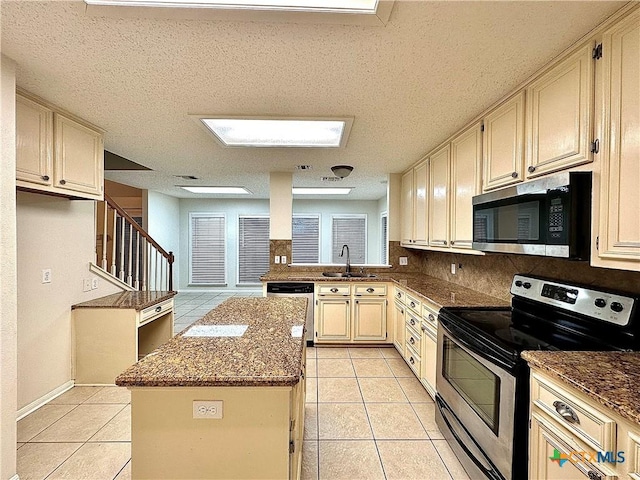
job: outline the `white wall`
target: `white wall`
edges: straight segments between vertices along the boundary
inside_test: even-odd
[[[334,214],[367,214],[367,263],[374,264],[380,264],[380,212],[377,200],[371,201],[302,200],[294,199],[293,206],[293,214],[321,214],[320,232],[321,240],[321,263],[331,263],[331,216]]]
[[[72,380],[72,350],[71,305],[121,291],[101,278],[98,281],[98,289],[83,293],[83,279],[95,277],[89,270],[89,261],[95,261],[94,201],[71,200],[38,194],[18,192],[17,198],[18,342],[18,410],[47,397],[52,392]],[[42,269],[52,269],[52,283],[46,284],[41,283]]]
[[[16,473],[17,348],[16,234],[15,177],[15,63],[2,55],[0,71],[0,137],[0,271],[0,454],[0,478],[7,479],[14,477]]]
[[[269,215],[269,200],[233,199],[193,199],[180,199],[180,222],[179,227],[180,237],[179,264],[180,280],[178,284],[180,290],[189,289],[197,289],[210,290],[214,287],[189,287],[189,212],[225,213],[226,217],[227,240],[226,245],[226,268],[227,288],[233,290],[247,288],[243,286],[236,286],[237,278],[237,260],[238,254],[237,245],[238,215]],[[216,287],[217,290],[224,287]]]
[[[173,266],[173,278],[174,284],[173,288],[177,290],[180,276],[180,264],[179,257],[184,255],[180,251],[180,199],[160,193],[151,191],[146,191],[146,199],[143,198],[143,206],[145,210],[144,218],[146,223],[145,227],[150,236],[155,240],[168,252],[173,252],[176,259]]]

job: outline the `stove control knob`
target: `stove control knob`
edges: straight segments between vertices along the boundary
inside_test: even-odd
[[[524,282],[523,285],[524,288],[527,289],[531,288],[531,286],[532,286],[530,282]]]
[[[601,298],[597,298],[594,303],[596,307],[601,308],[605,307],[607,303],[605,299]]]
[[[515,286],[517,287],[521,287],[523,283],[522,281],[518,280],[515,282]]]
[[[624,308],[622,304],[618,302],[612,302],[610,306],[611,310],[612,310],[615,312],[621,312],[623,309]]]

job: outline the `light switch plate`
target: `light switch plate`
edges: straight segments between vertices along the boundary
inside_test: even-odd
[[[87,278],[85,279],[83,279],[83,292],[87,292],[91,290],[92,285],[91,284],[91,279]]]
[[[286,255],[282,255],[281,258],[281,262],[282,264],[286,264],[287,262],[287,257]]]
[[[451,274],[456,274],[456,263],[451,263]]]
[[[193,401],[193,419],[223,419],[223,401]]]
[[[274,263],[276,264],[280,264],[280,256],[275,256],[274,259]]]
[[[52,274],[51,269],[43,269],[42,272],[42,284],[51,283],[52,279]]]
[[[98,287],[98,278],[92,278],[91,281],[91,289],[97,289]]]
[[[405,266],[408,265],[408,257],[399,257],[399,263],[401,266]]]

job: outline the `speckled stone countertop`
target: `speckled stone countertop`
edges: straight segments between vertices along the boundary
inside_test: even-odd
[[[285,274],[273,274],[269,273],[260,278],[263,282],[280,281],[338,282],[390,282],[398,285],[410,293],[424,297],[440,307],[469,307],[510,306],[508,302],[428,275],[416,274],[389,273],[377,274],[376,278],[366,277],[353,277],[349,278],[335,277],[326,277],[316,272],[293,272]]]
[[[274,297],[250,298],[234,297],[225,301],[191,326],[132,366],[116,378],[116,385],[129,387],[218,386],[294,386],[300,379],[304,338],[304,326],[306,314],[306,298]],[[241,337],[192,337],[184,335],[194,326],[209,326],[244,325],[249,326]]]
[[[178,293],[174,291],[126,291],[99,298],[71,306],[72,309],[87,308],[105,308],[128,309],[134,309],[139,311],[169,299]]]
[[[634,423],[640,424],[640,352],[610,352],[524,351],[521,355],[532,367],[536,367],[548,374],[581,391],[601,404]]]

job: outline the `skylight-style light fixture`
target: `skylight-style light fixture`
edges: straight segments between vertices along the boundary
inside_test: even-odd
[[[340,188],[334,188],[312,187],[293,187],[292,190],[293,195],[346,195],[350,193],[352,189],[348,187]]]
[[[378,6],[378,0],[253,0],[249,1],[245,0],[84,0],[88,4],[99,5],[145,7],[194,8],[207,8],[253,10],[300,11],[346,13],[358,13],[375,14]]]
[[[193,193],[226,194],[251,194],[250,191],[243,187],[214,186],[180,186],[180,188],[184,189]]]
[[[349,118],[280,118],[258,117],[224,117],[201,115],[192,115],[207,128],[224,147],[295,147],[338,148],[345,146],[353,119]]]

